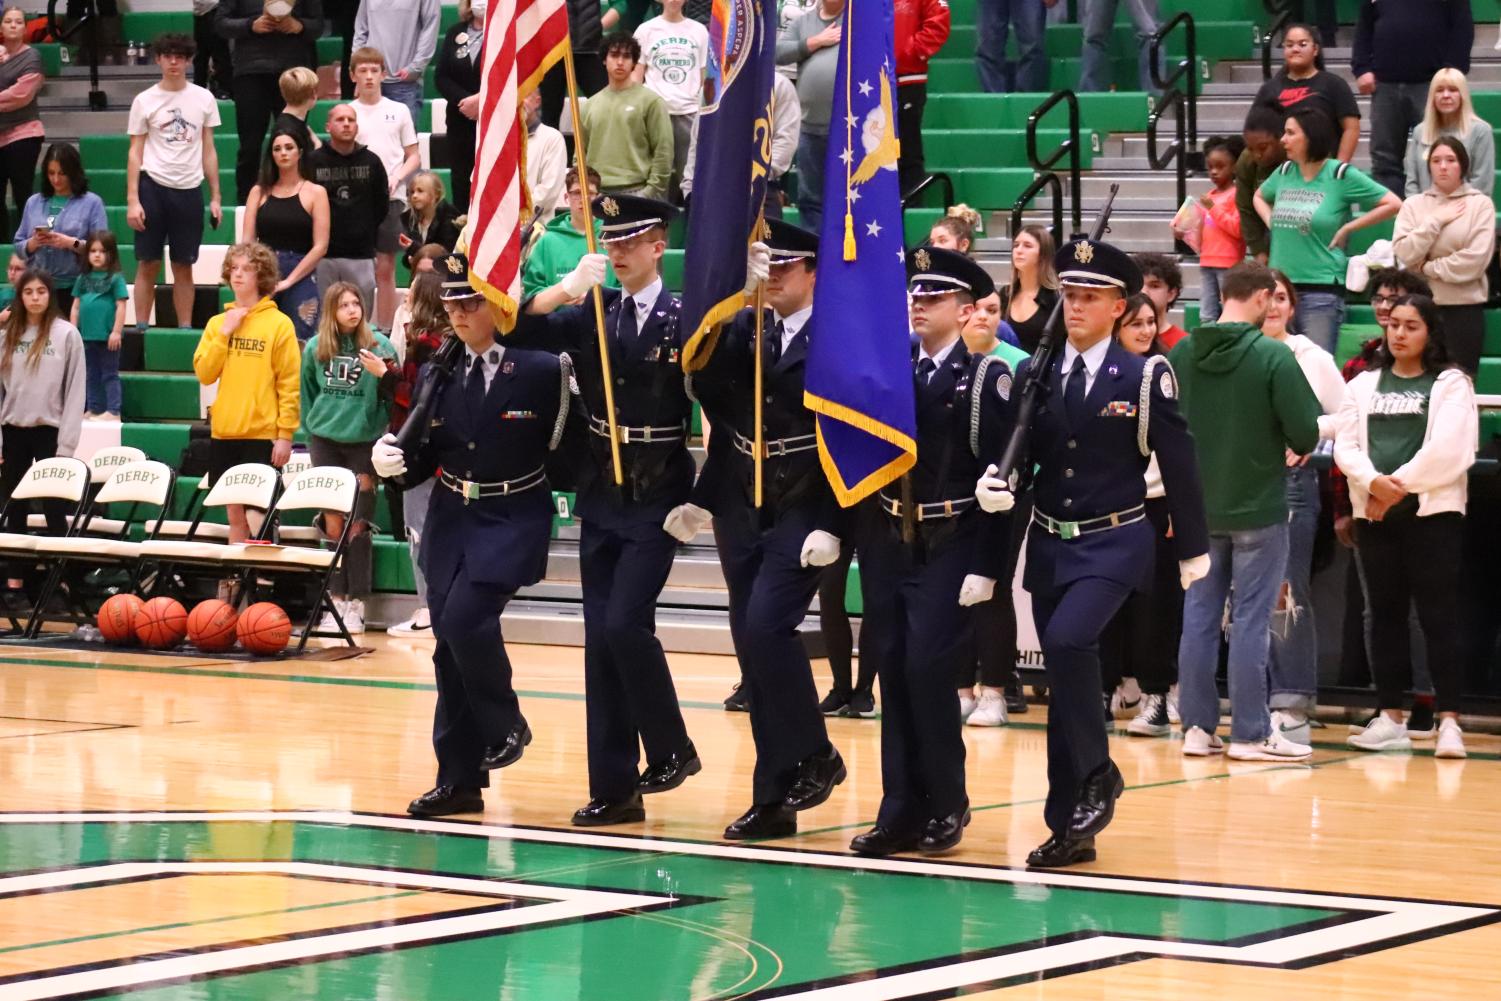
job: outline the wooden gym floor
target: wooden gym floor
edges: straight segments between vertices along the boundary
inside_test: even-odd
[[[521,762],[497,776],[483,817],[420,823],[403,818],[405,803],[432,783],[430,644],[372,637],[377,653],[357,660],[255,662],[0,646],[0,1000],[120,994],[155,999],[301,999],[669,1001],[743,997],[1092,999],[1497,998],[1501,937],[1501,741],[1471,735],[1469,761],[1435,761],[1429,753],[1366,755],[1344,748],[1344,728],[1320,730],[1309,766],[1182,759],[1175,740],[1111,739],[1129,787],[1096,863],[1061,874],[1024,872],[1024,855],[1043,838],[1044,710],[1036,706],[1009,729],[966,729],[974,820],[961,850],[943,859],[853,860],[845,846],[874,817],[880,791],[878,722],[835,719],[829,732],[850,766],[850,779],[788,839],[742,847],[719,842],[721,828],[747,805],[752,753],[748,717],[720,710],[736,668],[729,657],[672,656],[678,691],[706,770],[678,791],[649,799],[647,823],[581,833],[566,822],[586,797],[581,650],[516,646],[517,685],[536,739]]]

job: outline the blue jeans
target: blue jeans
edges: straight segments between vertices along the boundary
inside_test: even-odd
[[[85,340],[84,347],[86,366],[86,411],[96,414],[109,413],[118,416],[121,412],[121,382],[119,376],[120,350],[110,350],[106,341]]]
[[[1347,313],[1343,296],[1332,292],[1305,290],[1299,287],[1297,308],[1294,318],[1295,331],[1307,337],[1330,354],[1335,354],[1339,335],[1339,329]]]
[[[1270,735],[1266,669],[1269,647],[1270,616],[1282,581],[1288,550],[1288,526],[1284,521],[1263,528],[1210,535],[1211,568],[1207,577],[1194,583],[1185,595],[1183,631],[1179,651],[1179,705],[1184,733],[1194,725],[1213,735],[1219,723],[1219,697],[1215,679],[1226,600],[1231,608],[1228,673],[1232,720],[1231,741],[1257,743]]]
[[[998,93],[1047,91],[1049,82],[1048,63],[1043,42],[1045,8],[1041,0],[980,0],[976,14],[977,25],[976,71],[982,87],[986,92]],[[1018,59],[1014,62],[1006,58],[1008,29],[1015,29]]]
[[[398,102],[406,106],[411,113],[414,129],[419,129],[419,116],[423,102],[423,83],[420,79],[406,82],[394,81],[382,81],[382,96]]]
[[[299,344],[304,344],[316,333],[319,315],[319,292],[313,272],[309,274],[294,285],[274,297],[278,309],[292,320]],[[298,252],[277,250],[276,256],[281,276],[289,276],[301,262],[304,255]]]
[[[1220,280],[1227,269],[1200,266],[1201,283],[1200,300],[1200,323],[1205,325],[1215,323],[1220,315],[1221,311]]]
[[[1157,0],[1082,0],[1081,20],[1083,25],[1084,44],[1079,91],[1084,92],[1109,91],[1114,81],[1109,46],[1118,4],[1124,2],[1135,29],[1139,50],[1138,54],[1140,90],[1155,93],[1150,70],[1150,40],[1158,29]]]
[[[1268,662],[1269,704],[1271,709],[1288,709],[1307,714],[1316,706],[1317,676],[1317,635],[1311,593],[1311,578],[1313,551],[1320,509],[1319,479],[1317,470],[1307,464],[1287,471],[1286,494],[1289,510],[1288,535],[1288,556],[1285,577],[1289,590],[1289,607],[1272,612],[1271,644]]]
[[[828,144],[828,136],[805,131],[800,134],[796,160],[798,175],[798,189],[797,204],[800,215],[799,225],[816,234],[820,232],[824,192],[825,160]]]

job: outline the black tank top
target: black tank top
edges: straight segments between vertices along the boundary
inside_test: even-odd
[[[280,197],[268,194],[259,209],[256,221],[256,231],[258,240],[274,250],[295,252],[304,254],[311,250],[313,243],[313,218],[300,202],[300,188],[290,196]]]
[[[1010,318],[1010,302],[1008,293],[1003,317],[1016,335],[1021,348],[1030,354],[1035,352],[1047,321],[1056,302],[1058,293],[1054,290],[1040,287],[1035,297],[1036,311],[1025,320],[1020,321]]]

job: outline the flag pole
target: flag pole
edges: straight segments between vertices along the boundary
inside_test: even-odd
[[[581,199],[587,253],[597,253],[597,248],[591,202],[593,193],[589,183],[588,170],[585,158],[585,146],[579,110],[579,97],[570,35],[569,40],[563,51],[566,84],[570,105],[575,147],[576,164],[582,189],[587,195]],[[623,485],[623,470],[613,388],[614,383],[611,367],[603,301],[600,286],[596,284],[591,291],[594,309],[614,481],[617,486]]]
[[[763,415],[763,393],[764,371],[763,358],[764,336],[764,287],[758,283],[755,299],[755,353],[754,386],[754,505],[759,509],[763,503],[763,458],[765,450]],[[764,224],[758,220],[758,230]]]

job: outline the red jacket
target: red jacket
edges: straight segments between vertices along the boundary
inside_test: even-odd
[[[926,83],[929,61],[944,44],[950,34],[950,13],[947,0],[895,0],[895,37],[896,65],[899,84]]]

